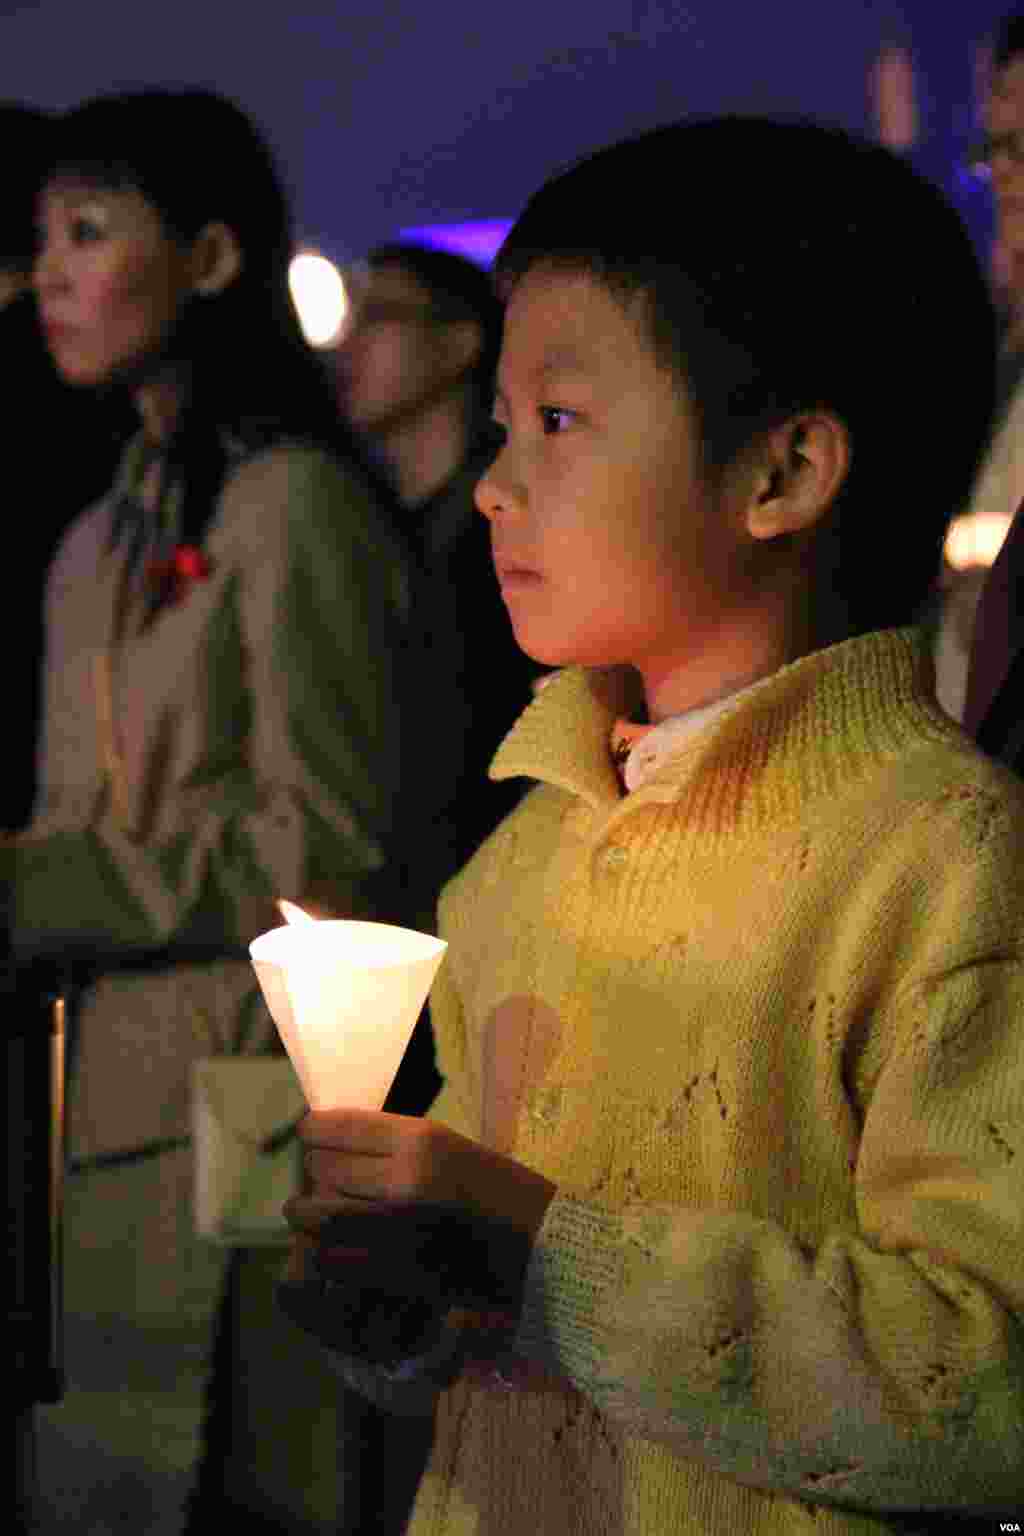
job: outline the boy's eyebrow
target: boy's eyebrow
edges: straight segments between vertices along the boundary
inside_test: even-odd
[[[553,378],[571,374],[587,376],[593,372],[585,356],[574,347],[566,345],[556,345],[546,349],[536,367],[530,370],[530,382],[535,386],[547,383]],[[495,399],[507,405],[507,398],[500,382],[495,392]]]
[[[560,375],[566,373],[585,373],[590,371],[586,357],[573,346],[561,344],[546,349],[536,372],[537,379],[545,379],[553,375]]]

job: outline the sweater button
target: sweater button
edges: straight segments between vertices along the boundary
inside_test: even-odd
[[[619,869],[627,860],[627,851],[620,843],[612,843],[602,850],[600,857],[601,865],[610,870]]]

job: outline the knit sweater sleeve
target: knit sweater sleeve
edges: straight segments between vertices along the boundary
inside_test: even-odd
[[[897,993],[884,1024],[887,1050],[866,1096],[856,1180],[860,1230],[834,1230],[811,1252],[774,1222],[731,1211],[642,1205],[615,1212],[563,1188],[550,1206],[534,1251],[516,1349],[572,1381],[621,1423],[744,1484],[864,1511],[935,1510],[1004,1513],[1024,1499],[1024,1037],[1024,969],[1018,954],[994,953],[916,981]]]

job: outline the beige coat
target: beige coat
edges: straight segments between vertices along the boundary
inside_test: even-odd
[[[66,1211],[67,1394],[39,1417],[40,1479],[46,1495],[43,1530],[179,1532],[194,1474],[224,1253],[194,1236],[189,1078],[198,1054],[265,1050],[274,1036],[244,946],[278,919],[274,898],[314,901],[340,913],[373,911],[374,884],[395,853],[401,760],[403,630],[409,605],[407,571],[362,483],[321,451],[288,443],[233,465],[203,545],[210,569],[153,614],[145,565],[132,581],[126,539],[111,547],[112,513],[141,470],[138,444],[129,449],[116,490],[74,523],[58,550],[48,581],[44,722],[39,751],[39,796],[31,826],[6,848],[16,943],[21,950],[91,945],[125,955],[135,948],[203,944],[243,958],[105,974],[82,997],[75,1022],[69,1106],[71,1172]]]

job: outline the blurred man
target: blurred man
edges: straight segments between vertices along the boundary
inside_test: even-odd
[[[502,311],[486,271],[457,255],[410,244],[383,244],[369,254],[367,283],[357,300],[353,322],[336,358],[340,405],[345,418],[391,481],[398,500],[402,528],[433,585],[436,599],[454,620],[457,650],[449,662],[460,678],[466,736],[465,773],[452,789],[457,863],[462,864],[522,794],[519,782],[490,783],[486,771],[497,747],[530,698],[530,683],[539,670],[517,647],[492,566],[488,526],[473,506],[473,487],[486,464],[495,368],[501,337]]]
[[[1018,510],[1024,497],[1024,13],[1016,12],[1004,19],[996,40],[992,86],[986,109],[985,159],[990,169],[1000,250],[1006,284],[1006,320],[1000,359],[994,435],[969,507],[971,513],[994,513],[1015,519],[984,584],[975,619],[967,680],[963,724],[984,749],[1024,773],[1024,709],[1020,703],[1024,686],[1024,522]]]
[[[993,53],[993,76],[988,100],[985,106],[985,134],[981,157],[989,170],[997,224],[996,239],[1006,309],[1003,354],[1005,360],[1015,359],[1015,378],[1024,370],[1024,13],[1015,13],[1003,20]]]
[[[389,471],[402,505],[411,510],[422,508],[464,467],[475,426],[488,414],[501,329],[501,310],[485,271],[452,253],[409,244],[393,243],[377,247],[369,256],[366,284],[357,299],[352,323],[336,359],[341,403],[350,425],[365,438]]]

